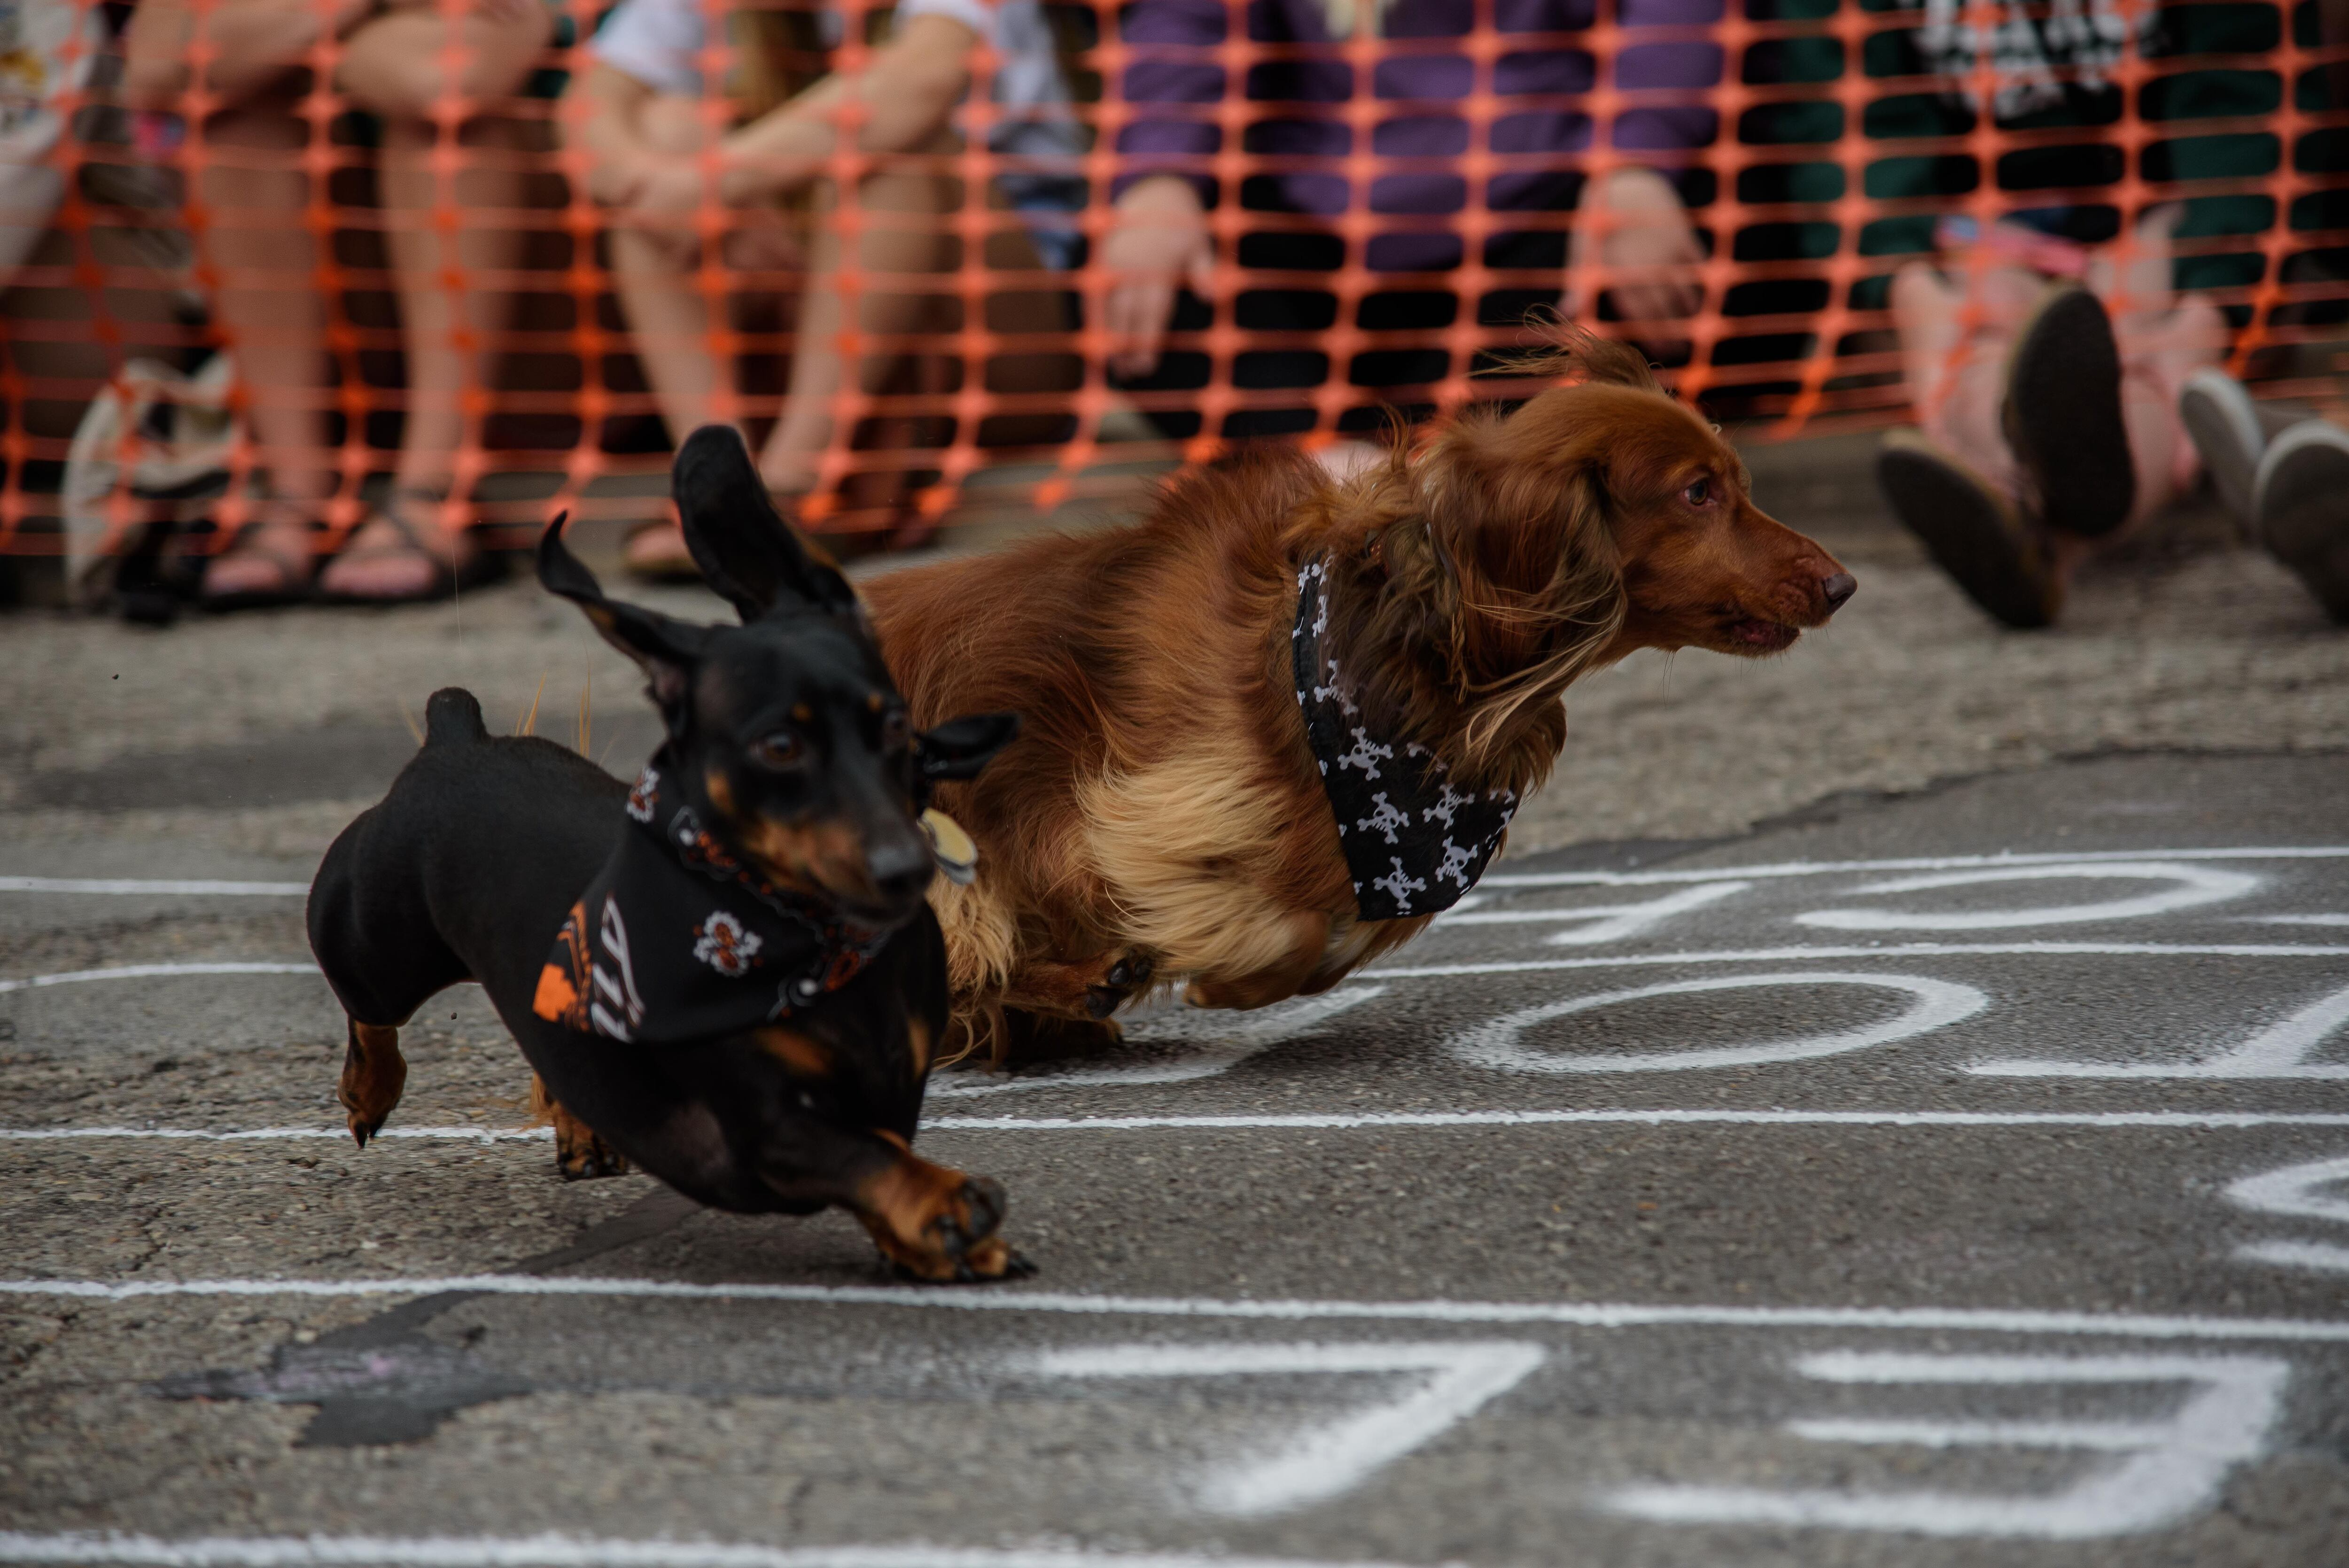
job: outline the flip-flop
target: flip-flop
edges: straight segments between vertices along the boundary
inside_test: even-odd
[[[197,603],[208,612],[271,607],[303,602],[311,597],[317,566],[315,556],[305,552],[297,555],[260,542],[268,526],[261,518],[247,518],[222,549],[206,557],[196,595]],[[256,585],[234,589],[218,589],[213,573],[218,564],[232,558],[260,561],[275,569],[268,580]],[[314,521],[305,525],[316,530]]]
[[[2303,581],[2334,621],[2349,623],[2349,432],[2323,419],[2312,419],[2294,426],[2269,442],[2253,483],[2255,533],[2261,542]]]
[[[470,559],[453,562],[433,548],[398,510],[403,500],[438,507],[445,498],[426,490],[402,489],[394,490],[382,504],[371,508],[350,537],[354,542],[380,521],[396,532],[400,542],[388,548],[378,545],[345,549],[323,570],[318,582],[320,598],[335,603],[379,605],[432,602],[499,579],[503,573],[503,562],[476,543]],[[419,558],[433,567],[430,575],[414,590],[391,593],[365,593],[336,588],[332,580],[336,564]]]
[[[2121,405],[2122,366],[2111,323],[2102,301],[2084,288],[2063,285],[2045,295],[2024,324],[2010,356],[2002,422],[2010,446],[2037,496],[2039,519],[2050,529],[2089,539],[2110,534],[2127,522],[2136,500],[2136,477]]]
[[[2187,380],[2179,394],[2178,414],[2224,505],[2240,522],[2249,527],[2256,518],[2253,493],[2256,473],[2269,439],[2256,404],[2240,382],[2214,366],[2198,371]]]
[[[1902,428],[1889,433],[1876,459],[1878,482],[1897,516],[1924,544],[1936,562],[1979,606],[2005,625],[2020,629],[2039,629],[2053,624],[2063,601],[2063,584],[2029,526],[2004,497],[1972,469],[1930,445],[1919,431]]]
[[[622,558],[624,570],[639,581],[661,583],[688,583],[700,581],[700,573],[687,544],[681,526],[675,520],[655,520],[642,522],[631,528],[624,539]]]

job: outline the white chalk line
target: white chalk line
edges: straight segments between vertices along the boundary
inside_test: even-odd
[[[120,1303],[160,1298],[354,1297],[468,1292],[511,1296],[743,1302],[1111,1318],[1151,1317],[1268,1322],[1348,1321],[1541,1326],[1612,1329],[1666,1327],[1929,1331],[2181,1340],[2349,1343],[2349,1320],[2244,1318],[2002,1308],[1690,1305],[1639,1304],[1143,1297],[1023,1291],[1000,1287],[829,1286],[754,1283],[704,1284],[655,1279],[480,1274],[343,1279],[0,1280],[0,1295]]]
[[[1638,872],[1489,872],[1479,881],[1479,887],[1617,886],[1653,885],[1731,879],[1785,878],[1828,874],[1912,871],[1918,872],[2157,860],[2234,861],[2349,859],[2349,846],[2175,849],[2018,853],[1825,861],[1787,861],[1759,865],[1713,867],[1699,870]]]
[[[315,963],[272,961],[224,961],[146,964],[42,975],[16,980],[0,979],[0,994],[72,984],[191,975],[315,975],[320,972]]]
[[[1480,886],[1526,887],[1581,885],[1629,886],[1763,877],[1780,878],[1851,872],[1951,870],[2158,859],[2215,861],[2303,860],[2349,858],[2349,845],[2044,852],[1830,861],[1791,861],[1755,866],[1685,871],[1527,873],[1494,872],[1483,877]],[[304,896],[310,891],[308,882],[193,879],[91,879],[0,875],[0,892],[115,895],[163,894],[202,896]]]
[[[926,1544],[777,1547],[751,1543],[598,1538],[547,1532],[526,1537],[353,1535],[205,1536],[173,1539],[130,1533],[0,1532],[0,1563],[115,1565],[119,1568],[357,1568],[361,1564],[420,1568],[1388,1568],[1376,1563],[1319,1563],[1309,1559],[1246,1557],[1049,1547],[972,1548]]]
[[[158,894],[203,896],[285,897],[307,895],[310,884],[305,882],[281,882],[166,879],[98,879],[0,876],[0,892],[124,895]]]
[[[1617,956],[1478,962],[1362,970],[1354,977],[1361,980],[1428,978],[1492,974],[1694,965],[1971,955],[2098,956],[2349,957],[2349,944],[2216,944],[2143,943],[2029,942],[2006,944],[1919,943],[1843,946],[1799,945],[1757,949],[1687,951]],[[0,982],[0,994],[71,984],[193,975],[317,974],[315,962],[224,961],[146,964],[51,974]]]
[[[2285,1128],[2349,1128],[2349,1112],[2201,1112],[2168,1111],[2050,1112],[1866,1111],[1677,1109],[1513,1109],[1455,1111],[1191,1114],[1040,1117],[948,1116],[924,1121],[924,1132],[1226,1130],[1337,1130],[1592,1125],[1996,1129],[2040,1127],[2216,1130]],[[344,1129],[289,1127],[224,1130],[103,1126],[0,1129],[0,1143],[119,1140],[250,1141],[349,1141]],[[425,1127],[382,1129],[376,1139],[481,1143],[540,1142],[553,1136],[546,1128]]]
[[[1365,969],[1353,977],[1364,980],[1429,978],[1512,973],[1686,965],[1796,962],[1828,959],[1888,959],[1926,956],[2104,956],[2349,957],[2349,944],[2186,944],[2038,941],[2016,943],[1914,943],[1839,946],[1797,945],[1758,949],[1689,951],[1617,956],[1490,961]]]

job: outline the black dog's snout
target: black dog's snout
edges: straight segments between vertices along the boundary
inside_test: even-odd
[[[890,902],[909,901],[920,895],[926,888],[936,867],[927,841],[917,837],[877,847],[868,857],[868,873],[876,891]]]
[[[1856,593],[1857,583],[1853,575],[1847,573],[1837,573],[1823,580],[1820,588],[1830,614],[1840,608]]]

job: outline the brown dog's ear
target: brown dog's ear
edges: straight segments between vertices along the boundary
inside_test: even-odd
[[[647,676],[649,694],[661,711],[672,735],[682,735],[692,675],[706,648],[709,628],[680,621],[641,607],[606,598],[594,574],[569,552],[562,538],[568,513],[558,515],[542,537],[537,556],[537,573],[544,589],[576,603],[605,639],[636,662]]]
[[[855,608],[855,593],[831,560],[804,542],[778,512],[740,433],[730,427],[711,425],[695,430],[680,449],[673,467],[673,490],[689,552],[709,586],[732,603],[745,623],[773,614],[810,610],[835,614]]]
[[[1554,381],[1609,384],[1661,391],[1644,352],[1634,346],[1596,335],[1581,325],[1563,320],[1553,319],[1534,323],[1541,341],[1532,349],[1507,361],[1506,373]]]

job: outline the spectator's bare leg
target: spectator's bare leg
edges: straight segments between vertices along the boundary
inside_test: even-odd
[[[1890,304],[1900,343],[1906,387],[1926,437],[2020,504],[2022,477],[2002,431],[2001,410],[2005,394],[2006,363],[2016,330],[2045,284],[2036,273],[2011,265],[1988,265],[1982,272],[1971,321],[1967,309],[1969,273],[1961,269],[1946,279],[1930,263],[1916,261],[1902,267],[1893,280]]]
[[[269,473],[269,494],[255,503],[250,525],[207,569],[204,593],[209,599],[240,598],[298,587],[308,581],[313,543],[309,525],[335,489],[336,470],[327,444],[324,406],[328,381],[325,330],[327,303],[317,289],[316,242],[305,217],[311,191],[298,158],[312,128],[285,100],[271,97],[214,114],[204,127],[209,156],[195,174],[195,193],[205,215],[199,232],[202,255],[217,280],[214,310],[235,364],[257,461]]]
[[[954,307],[945,276],[956,263],[949,219],[963,195],[958,179],[930,169],[910,168],[876,173],[864,182],[858,196],[861,229],[854,264],[863,277],[858,324],[864,333],[897,339],[953,330],[946,314]],[[834,438],[832,402],[844,374],[835,345],[845,310],[836,285],[841,258],[834,222],[819,221],[809,284],[797,324],[788,393],[782,414],[762,454],[761,469],[771,489],[786,492],[807,490],[817,481],[823,452]],[[920,390],[942,390],[932,356],[917,355],[901,342],[862,357],[859,385],[869,394],[893,389],[911,377]],[[931,158],[949,156],[959,148],[957,139],[946,132],[924,150]],[[827,188],[818,192],[819,212],[835,199]],[[910,439],[910,428],[883,437],[885,443]],[[922,291],[920,278],[937,277],[936,287]],[[885,481],[875,490],[895,490]]]
[[[407,418],[387,514],[363,527],[321,580],[328,593],[359,598],[402,599],[428,593],[442,571],[460,569],[479,548],[465,532],[454,505],[436,507],[429,498],[447,494],[460,448],[479,429],[465,407],[468,390],[489,386],[495,352],[492,337],[507,301],[470,281],[483,273],[510,271],[518,257],[512,216],[523,199],[518,129],[490,109],[514,91],[548,41],[553,22],[543,6],[475,10],[457,24],[454,76],[444,57],[450,25],[431,7],[397,9],[359,28],[347,44],[339,80],[347,93],[387,119],[381,170],[387,235],[400,305],[408,370]],[[440,168],[442,138],[451,138],[460,157],[453,170]]]
[[[1592,291],[1611,294],[1626,335],[1649,346],[1661,357],[1678,357],[1686,343],[1671,339],[1670,325],[1695,315],[1702,300],[1700,269],[1704,258],[1702,247],[1676,188],[1652,170],[1619,168],[1586,197],[1585,207],[1599,236],[1595,256],[1590,255],[1583,223],[1569,234],[1569,280],[1560,297],[1559,311],[1568,319],[1592,320],[1597,313],[1575,294],[1571,270],[1596,263],[1603,272],[1591,281]]]
[[[632,335],[632,344],[673,443],[679,443],[700,425],[728,421],[719,415],[721,384],[732,368],[720,363],[710,344],[711,310],[699,279],[700,248],[690,231],[654,233],[636,227],[615,226],[608,233],[613,277]],[[697,152],[711,137],[698,99],[664,94],[645,104],[637,130],[655,150],[673,153]]]

